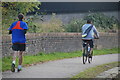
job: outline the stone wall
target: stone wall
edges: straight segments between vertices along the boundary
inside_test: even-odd
[[[50,53],[55,52],[68,52],[81,50],[82,46],[81,34],[79,33],[49,33],[33,34],[27,33],[27,41],[26,54],[36,54],[40,52]],[[118,34],[116,33],[100,33],[100,38],[99,40],[95,40],[95,48],[99,49],[106,48],[111,48],[118,47]],[[11,43],[11,37],[9,36],[3,36],[2,41],[2,51],[3,57],[6,56],[10,56],[13,52],[11,48],[12,44]]]

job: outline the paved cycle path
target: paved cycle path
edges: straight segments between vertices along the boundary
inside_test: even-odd
[[[83,64],[82,61],[82,57],[72,58],[60,60],[46,62],[42,64],[39,64],[28,67],[23,68],[23,70],[22,71],[18,73],[18,72],[13,73],[10,71],[3,72],[3,78],[69,78],[83,71],[88,68],[103,64],[113,62],[118,61],[118,54],[110,54],[106,55],[102,55],[96,56],[93,57],[93,61],[90,65],[89,63]]]

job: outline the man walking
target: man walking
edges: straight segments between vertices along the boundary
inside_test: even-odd
[[[26,46],[25,42],[26,44],[26,39],[25,35],[28,28],[28,25],[24,22],[22,21],[24,17],[24,15],[23,14],[19,14],[18,17],[19,20],[14,22],[13,24],[12,22],[12,24],[8,30],[9,30],[9,34],[12,34],[12,45],[13,43],[12,47],[13,51],[14,51],[12,64],[11,67],[11,71],[14,72],[15,72],[15,69],[16,57],[19,56],[19,64],[17,69],[18,73],[20,70],[21,72],[22,66],[23,55],[22,57],[24,50],[25,52]]]

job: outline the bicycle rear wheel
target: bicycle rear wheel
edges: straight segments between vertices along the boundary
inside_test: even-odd
[[[83,53],[83,64],[85,64],[87,60],[87,56],[89,55],[87,55],[88,49],[88,47],[86,46]]]

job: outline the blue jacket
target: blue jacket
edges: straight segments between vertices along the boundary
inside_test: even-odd
[[[94,39],[94,34],[98,35],[96,36],[99,37],[99,34],[97,30],[94,25],[93,26],[88,35],[87,36],[87,37],[81,39],[89,39],[87,40],[91,39]],[[93,24],[84,24],[82,27],[82,35],[88,28],[89,27]]]
[[[28,26],[25,22],[21,21],[16,21],[13,23],[12,24],[8,30],[12,31],[12,43],[26,43],[26,39],[24,31],[25,30],[29,29],[28,28]]]

